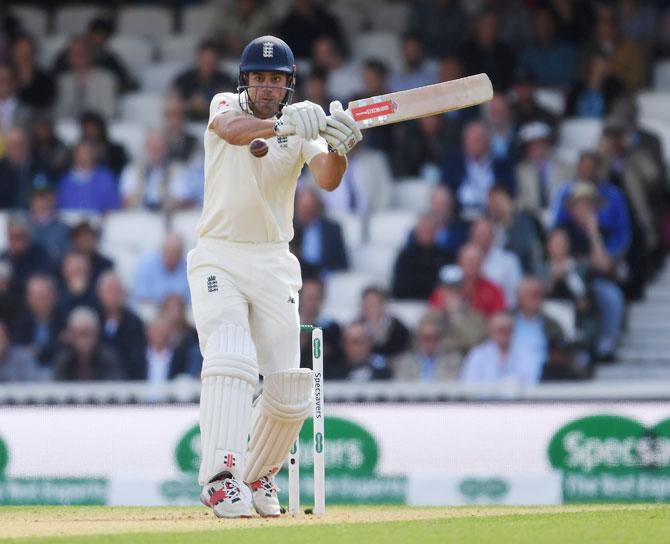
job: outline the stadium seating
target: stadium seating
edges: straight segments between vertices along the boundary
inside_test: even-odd
[[[382,60],[395,70],[402,70],[401,42],[399,37],[396,33],[378,32],[359,34],[354,37],[352,52],[355,58],[360,61],[370,58],[376,58]]]
[[[111,123],[109,127],[109,135],[112,140],[122,143],[132,160],[141,160],[144,155],[144,149],[147,131],[147,127],[142,124],[120,121]]]
[[[427,312],[427,305],[425,301],[419,300],[389,300],[388,307],[390,314],[396,317],[406,326],[411,329],[415,329],[421,319]]]
[[[147,6],[125,6],[120,9],[117,20],[117,32],[120,34],[128,34],[147,37],[156,40],[160,39],[171,32],[173,28],[173,19],[171,11],[167,8],[156,6]]]
[[[573,303],[569,301],[556,299],[545,300],[542,309],[544,313],[559,323],[568,339],[574,339],[576,335],[576,311]]]
[[[185,7],[182,14],[182,33],[195,36],[202,37],[207,36],[212,28],[212,24],[217,15],[217,11],[216,6],[206,5],[197,5]]]
[[[55,34],[53,35],[46,36],[39,40],[38,59],[40,64],[45,67],[52,67],[58,55],[64,50],[67,45],[69,37],[63,34]]]
[[[123,62],[128,69],[132,72],[134,76],[139,76],[150,64],[154,56],[153,46],[144,38],[131,35],[123,35],[119,34],[110,39],[109,45],[110,48]]]
[[[10,212],[3,210],[0,213],[0,253],[6,249],[8,240],[7,239],[7,223],[9,218]]]
[[[380,4],[372,2],[368,4],[368,16],[373,31],[392,32],[400,36],[405,31],[410,14],[410,4],[398,2]]]
[[[598,119],[582,118],[571,118],[563,121],[560,126],[559,133],[559,145],[560,147],[577,151],[592,150],[597,148],[602,129],[602,120]]]
[[[636,98],[640,117],[657,119],[661,119],[670,122],[670,90],[665,91],[643,91],[637,94]]]
[[[548,88],[538,88],[535,92],[535,98],[540,105],[557,115],[562,115],[565,110],[565,95],[559,90]]]
[[[46,12],[38,7],[22,5],[20,6],[14,6],[10,8],[10,13],[20,21],[21,26],[25,29],[32,35],[41,37],[47,35],[48,25],[48,20]]]
[[[121,119],[130,122],[140,123],[148,127],[159,128],[163,123],[163,111],[165,103],[165,98],[162,94],[156,93],[139,92],[125,95],[121,100],[120,109],[121,115]]]
[[[394,264],[397,253],[396,249],[392,247],[384,246],[362,245],[355,248],[349,252],[351,268],[358,272],[370,274],[377,278],[378,283],[385,287],[389,287],[391,283]]]
[[[399,249],[405,244],[408,234],[414,227],[417,219],[417,214],[412,212],[396,210],[398,211],[391,211],[381,212],[373,216],[370,221],[370,244],[379,245]]]
[[[201,214],[200,210],[185,210],[174,213],[171,219],[171,229],[183,239],[185,248],[189,249],[194,247],[196,242],[196,234],[195,230]]]
[[[427,210],[431,193],[433,186],[428,182],[421,178],[400,178],[394,183],[391,204],[395,209],[410,211],[418,214]]]
[[[171,87],[173,80],[183,71],[188,67],[188,63],[180,62],[159,62],[146,67],[139,76],[140,78],[142,90],[146,92],[164,92]]]
[[[175,35],[165,36],[158,45],[159,57],[162,62],[177,62],[188,63],[193,60],[195,51],[198,43],[199,37],[193,34]]]
[[[102,250],[115,259],[118,251],[124,249],[137,254],[144,251],[155,250],[161,247],[165,233],[165,218],[164,214],[138,210],[122,210],[108,214],[105,219],[101,244]]]
[[[71,145],[77,142],[80,136],[80,131],[79,124],[76,120],[70,119],[61,119],[56,122],[55,127],[55,132],[58,138],[63,141],[66,145]]]
[[[96,16],[106,13],[104,9],[101,9],[99,5],[83,4],[73,4],[59,7],[55,14],[55,32],[59,34],[70,35],[81,34],[86,30],[89,23]]]
[[[360,298],[362,293],[365,288],[371,285],[377,285],[380,281],[373,275],[360,272],[337,272],[328,275],[326,294],[323,312],[326,315],[337,320],[342,323],[347,323],[354,319],[360,313]]]
[[[662,91],[670,91],[670,61],[661,61],[656,63],[654,67],[653,78],[653,85],[655,90]]]
[[[362,243],[363,237],[363,224],[361,218],[357,215],[349,213],[341,213],[336,214],[330,213],[329,217],[339,223],[341,227],[346,247],[351,251],[352,249],[357,247]]]
[[[661,140],[666,164],[670,164],[670,120],[663,120],[663,119],[643,117],[638,121],[641,127],[657,135]]]

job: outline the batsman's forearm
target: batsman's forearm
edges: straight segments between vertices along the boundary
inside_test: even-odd
[[[341,156],[336,153],[320,153],[313,158],[309,165],[309,167],[314,177],[316,184],[322,189],[330,192],[336,189],[340,184],[345,171],[347,167],[347,160],[346,156]]]
[[[259,119],[245,115],[222,115],[213,120],[212,127],[216,134],[227,142],[233,145],[247,145],[253,140],[257,138],[262,138],[267,139],[275,136],[273,119]]]

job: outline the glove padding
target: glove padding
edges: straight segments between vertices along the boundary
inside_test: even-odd
[[[342,156],[346,155],[362,138],[361,132],[356,122],[349,112],[343,110],[342,104],[338,101],[332,101],[329,107],[331,115],[326,118],[327,124],[325,130],[321,131],[321,135],[332,149]]]
[[[294,133],[305,140],[313,140],[318,138],[320,131],[326,130],[326,116],[321,106],[309,101],[305,101],[286,106],[282,110],[282,122],[278,128],[279,121],[275,125],[275,134],[282,135]],[[287,132],[290,125],[293,127],[294,132]]]

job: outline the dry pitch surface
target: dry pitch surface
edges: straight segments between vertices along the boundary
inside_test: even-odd
[[[470,507],[448,508],[372,507],[332,507],[324,518],[302,515],[294,517],[286,516],[276,519],[218,520],[207,510],[197,507],[0,507],[0,543],[119,544],[123,543],[206,544],[211,542],[278,543],[289,542],[296,544],[307,542],[320,544],[357,542],[404,543],[424,542],[493,543],[503,542],[526,543],[627,543],[643,542],[647,544],[670,542],[670,507],[650,505],[597,505],[591,506],[537,507]]]

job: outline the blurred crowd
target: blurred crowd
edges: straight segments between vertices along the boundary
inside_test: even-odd
[[[166,87],[161,117],[147,134],[143,154],[110,137],[109,125],[118,115],[120,98],[142,90],[140,82],[107,45],[115,32],[114,15],[97,17],[69,41],[50,67],[37,62],[41,36],[30,35],[2,4],[0,25],[0,208],[8,214],[6,251],[0,256],[0,381],[129,379],[161,382],[182,374],[198,377],[201,363],[197,335],[190,323],[184,242],[169,232],[161,247],[140,257],[130,286],[115,271],[114,254],[100,254],[101,217],[124,208],[172,213],[201,206],[203,177],[201,140],[188,123],[206,121],[213,94],[236,89],[236,75],[223,67],[224,60],[235,59],[248,39],[271,32],[288,41],[305,70],[297,72],[297,100],[307,99],[327,107],[331,99],[351,100],[487,72],[496,94],[487,105],[370,130],[353,153],[341,187],[333,193],[317,193],[306,170],[301,177],[296,199],[295,238],[290,246],[302,263],[304,280],[299,307],[302,322],[323,326],[327,379],[457,380],[469,384],[512,382],[528,385],[541,381],[590,378],[596,365],[613,361],[625,321],[627,301],[641,298],[670,246],[669,187],[662,140],[640,126],[635,94],[649,85],[653,63],[670,57],[670,8],[662,1],[495,0],[410,2],[401,43],[401,55],[395,67],[382,58],[353,51],[345,26],[324,1],[294,0],[281,21],[273,18],[269,1],[241,0],[223,3],[211,35],[199,43],[192,63]],[[362,294],[359,319],[340,324],[323,311],[330,275],[353,268],[338,215],[359,217],[365,236],[371,217],[387,209],[394,186],[408,178],[422,180],[432,188],[414,227],[406,233],[394,262],[391,285],[369,285]],[[559,147],[560,124],[567,118],[602,120],[602,132],[589,149],[570,155]],[[389,310],[390,300],[425,300],[425,315],[410,328]],[[572,333],[546,311],[548,300],[566,301],[575,313],[576,331]],[[76,120],[80,138],[68,146],[55,129],[61,120]],[[155,317],[144,323],[135,307],[148,302],[159,308]],[[550,90],[561,105],[555,109],[538,100],[538,90]],[[303,366],[311,365],[308,334],[302,333]],[[82,214],[77,221],[63,221],[72,209]]]

